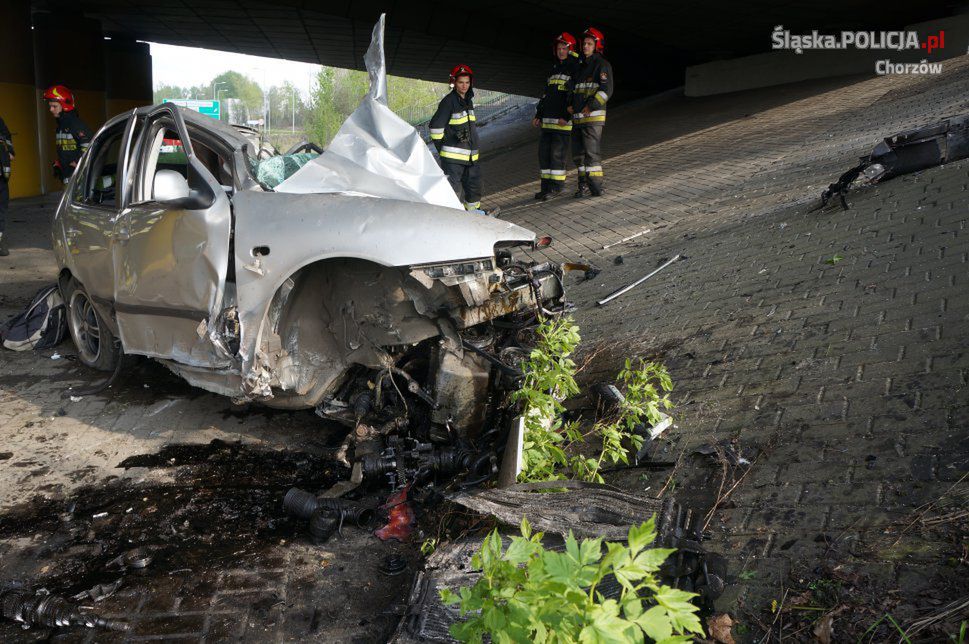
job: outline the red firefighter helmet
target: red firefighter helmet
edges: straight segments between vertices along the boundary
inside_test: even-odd
[[[574,36],[567,32],[563,32],[554,37],[553,41],[553,45],[560,43],[564,43],[569,47],[570,53],[575,51],[577,42]]]
[[[75,101],[73,93],[64,85],[53,85],[46,90],[43,96],[46,101],[56,101],[60,103],[64,111],[70,111],[75,109]]]
[[[457,65],[450,71],[449,82],[453,86],[458,76],[468,76],[470,81],[473,83],[473,71],[468,65],[462,64]]]
[[[583,34],[583,39],[588,38],[594,39],[595,43],[595,50],[598,54],[603,52],[605,43],[605,38],[603,33],[594,27],[588,27]]]

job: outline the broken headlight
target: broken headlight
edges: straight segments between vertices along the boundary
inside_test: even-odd
[[[491,259],[480,260],[438,265],[415,267],[415,270],[420,269],[423,273],[429,277],[437,279],[446,277],[470,275],[493,270],[493,263]]]

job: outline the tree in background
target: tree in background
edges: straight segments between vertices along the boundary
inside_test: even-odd
[[[295,123],[295,129],[302,130],[306,117],[308,107],[298,89],[291,82],[287,81],[280,86],[274,86],[268,91],[270,111],[270,123],[273,129],[293,128]]]
[[[232,98],[239,99],[251,115],[258,115],[263,113],[264,96],[263,91],[255,81],[236,71],[226,71],[214,78],[211,83],[208,95],[201,98],[216,98],[220,95],[226,98]],[[212,84],[217,86],[215,96],[212,96]]]
[[[319,71],[311,96],[305,127],[307,138],[323,145],[327,145],[348,116],[353,112],[369,89],[369,78],[367,72],[325,67]],[[391,76],[388,79],[388,102],[391,109],[405,120],[413,124],[425,120],[431,116],[440,99],[450,89],[446,84]]]

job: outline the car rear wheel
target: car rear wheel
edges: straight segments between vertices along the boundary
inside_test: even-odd
[[[69,331],[77,349],[80,362],[89,367],[104,371],[112,371],[121,357],[120,348],[113,334],[105,323],[90,297],[77,282],[72,281],[69,294],[65,294],[68,304],[68,323]]]

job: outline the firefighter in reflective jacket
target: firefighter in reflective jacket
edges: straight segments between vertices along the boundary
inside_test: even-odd
[[[62,85],[56,85],[47,89],[44,94],[44,98],[48,103],[50,113],[54,116],[57,122],[57,126],[55,134],[57,151],[57,160],[53,165],[53,174],[66,184],[72,175],[82,155],[89,145],[91,138],[91,131],[81,120],[77,113],[73,94],[68,88]]]
[[[467,211],[494,216],[498,210],[487,211],[481,210],[481,184],[478,143],[473,102],[473,71],[469,66],[461,64],[454,67],[451,71],[449,80],[453,90],[443,98],[429,124],[430,136],[439,154],[443,170],[456,194],[460,195],[463,188],[464,206]]]
[[[594,196],[601,196],[603,192],[602,180],[603,176],[601,153],[600,149],[602,133],[606,118],[606,104],[613,92],[614,82],[611,65],[602,55],[604,48],[604,35],[597,29],[589,27],[582,35],[582,57],[575,78],[573,99],[571,108],[573,117],[572,152],[578,171],[579,185],[574,196],[580,197],[590,192]]]
[[[539,160],[541,183],[540,191],[535,194],[535,199],[545,201],[561,193],[566,177],[566,163],[569,145],[569,136],[572,130],[572,117],[568,109],[572,101],[573,77],[577,70],[578,56],[575,51],[576,39],[571,34],[564,32],[554,38],[553,45],[554,64],[547,79],[545,91],[537,106],[533,125],[541,128],[539,147]]]

